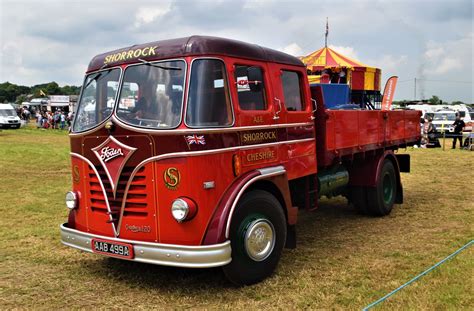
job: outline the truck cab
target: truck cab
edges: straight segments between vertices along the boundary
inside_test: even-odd
[[[262,272],[246,276],[245,283],[257,281],[274,268],[286,240],[287,227],[296,224],[296,209],[291,203],[288,181],[316,172],[316,142],[310,95],[304,64],[292,56],[255,45],[226,39],[194,36],[187,38],[155,42],[98,55],[91,61],[85,79],[70,135],[71,145],[73,188],[66,196],[71,207],[68,222],[61,226],[63,243],[84,250],[141,262],[188,267],[208,267],[242,265],[241,261],[231,259],[239,254],[263,268]],[[241,282],[241,268],[232,267],[227,273],[234,282]],[[259,204],[259,209],[248,208]]]

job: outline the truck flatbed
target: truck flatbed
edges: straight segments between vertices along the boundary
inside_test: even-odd
[[[325,167],[334,164],[334,161],[342,158],[353,157],[357,154],[369,152],[380,149],[387,149],[392,150],[415,144],[420,138],[420,112],[408,110],[392,110],[388,111],[378,110],[334,110],[326,109],[321,96],[316,96],[318,104],[316,115],[316,120],[317,158],[319,167]]]

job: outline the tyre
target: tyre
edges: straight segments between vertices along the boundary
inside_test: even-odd
[[[350,192],[351,201],[358,212],[362,214],[368,214],[367,203],[367,199],[366,188],[361,186],[355,186],[351,187]]]
[[[388,215],[391,211],[393,207],[397,193],[397,180],[395,167],[391,161],[387,159],[385,159],[381,170],[379,174],[377,183],[376,187],[370,187],[366,188],[367,193],[367,197],[368,209],[369,213],[375,216],[383,216]]]
[[[244,195],[237,206],[231,222],[230,231],[230,236],[232,252],[232,262],[222,268],[227,278],[233,283],[237,285],[248,285],[256,283],[271,275],[277,266],[286,240],[287,229],[285,216],[281,205],[275,197],[266,191],[258,190],[254,190]]]

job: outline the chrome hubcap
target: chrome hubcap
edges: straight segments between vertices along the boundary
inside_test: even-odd
[[[244,241],[245,249],[247,253],[250,258],[256,261],[262,261],[266,259],[271,253],[275,245],[275,240],[274,227],[268,220],[264,219],[258,219],[251,222],[246,232]]]

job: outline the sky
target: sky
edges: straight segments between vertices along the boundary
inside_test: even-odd
[[[343,1],[337,0],[297,1],[247,0],[178,1],[168,0],[115,1],[67,0],[0,0],[0,83],[7,82],[30,86],[55,80],[60,85],[71,84],[80,86],[89,61],[97,54],[135,44],[194,35],[212,35],[240,40],[283,51],[296,56],[306,55],[324,46],[324,36],[327,17],[329,21],[328,45],[338,51],[371,66],[382,68],[382,84],[392,75],[400,76],[394,100],[428,99],[434,94],[446,102],[461,101],[473,104],[473,45],[474,29],[472,0],[417,0]]]

